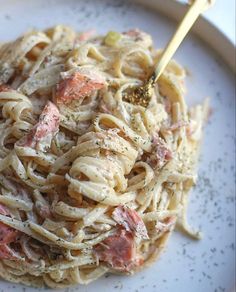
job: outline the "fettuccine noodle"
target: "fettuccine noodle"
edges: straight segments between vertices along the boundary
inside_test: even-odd
[[[99,36],[91,32],[77,33],[71,28],[60,25],[44,31],[31,31],[13,42],[0,45],[0,276],[10,281],[35,286],[47,285],[53,288],[63,288],[77,283],[86,284],[97,279],[108,272],[131,274],[152,262],[164,246],[167,238],[177,223],[191,236],[198,238],[199,234],[187,224],[186,213],[189,192],[196,181],[196,165],[204,122],[208,109],[207,102],[189,109],[185,102],[185,70],[172,59],[155,86],[155,91],[147,107],[129,102],[124,98],[132,87],[141,85],[151,73],[161,54],[153,48],[152,38],[142,31],[132,30],[122,33],[110,32],[105,36]]]

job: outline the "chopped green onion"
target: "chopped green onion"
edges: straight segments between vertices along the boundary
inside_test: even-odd
[[[117,43],[121,38],[121,34],[117,32],[113,31],[110,31],[110,33],[109,31],[105,37],[104,42],[107,46],[115,46]]]

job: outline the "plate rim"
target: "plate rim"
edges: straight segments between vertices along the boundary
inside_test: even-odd
[[[215,51],[217,54],[221,56],[224,62],[230,69],[232,73],[236,70],[236,63],[231,61],[235,59],[235,47],[231,40],[218,28],[210,21],[205,18],[201,16],[191,32],[194,34],[206,43],[208,47]],[[172,20],[179,21],[187,9],[186,5],[172,0],[130,0],[131,2],[135,2],[145,7],[154,9],[157,13],[159,12],[163,15],[168,17]],[[211,38],[209,38],[208,32],[211,32],[212,34]],[[8,5],[14,4],[9,1]],[[223,42],[226,48],[222,46]],[[234,287],[231,291],[233,292]]]

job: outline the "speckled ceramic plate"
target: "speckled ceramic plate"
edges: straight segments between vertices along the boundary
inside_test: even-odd
[[[212,97],[212,105],[213,113],[205,131],[205,135],[199,167],[199,178],[197,186],[192,192],[190,200],[189,215],[190,223],[204,231],[204,238],[200,241],[194,241],[176,232],[170,238],[167,249],[153,266],[131,277],[109,275],[85,287],[81,286],[65,290],[70,291],[92,292],[129,291],[162,292],[166,291],[197,292],[231,292],[234,288],[234,250],[235,246],[234,229],[235,218],[234,214],[235,198],[234,176],[235,172],[235,149],[234,145],[235,121],[234,75],[227,65],[233,66],[234,49],[231,43],[218,31],[210,24],[201,18],[194,30],[198,35],[189,35],[174,58],[188,69],[189,75],[187,79],[188,92],[187,101],[192,104],[201,101],[207,96]],[[157,47],[163,47],[177,26],[173,19],[180,19],[184,11],[182,6],[169,0],[147,0],[143,1],[107,0],[88,0],[84,1],[68,0],[40,0],[28,1],[0,0],[0,41],[11,40],[30,28],[43,28],[60,23],[69,24],[79,30],[94,28],[103,33],[110,29],[121,30],[138,27],[152,34]],[[31,292],[39,290],[12,284],[0,281],[1,291],[24,291]],[[204,43],[199,36],[208,43]]]

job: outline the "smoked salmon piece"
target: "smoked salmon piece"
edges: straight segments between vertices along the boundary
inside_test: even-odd
[[[150,238],[148,236],[146,227],[142,219],[138,213],[136,211],[121,205],[120,205],[113,211],[112,216],[115,221],[120,225],[122,226],[128,231],[132,233],[138,237],[145,239],[146,239]]]
[[[86,41],[90,39],[92,37],[93,37],[96,32],[96,30],[92,29],[91,30],[87,30],[87,31],[81,33],[78,38],[79,41]]]
[[[0,84],[0,92],[6,92],[11,90],[11,87],[5,84]]]
[[[15,253],[16,252],[7,245],[9,244],[16,241],[19,236],[20,232],[12,228],[1,222],[0,223],[0,259],[9,259],[11,260],[19,258],[19,256]],[[8,210],[4,205],[0,204],[0,214],[5,215],[5,216],[10,215],[9,211]]]
[[[100,261],[106,262],[108,264],[114,269],[121,271],[129,271],[133,268],[136,263],[136,254],[135,249],[134,236],[130,233],[123,229],[118,229],[115,235],[110,236],[100,243],[94,247],[94,252]]]
[[[57,86],[55,96],[58,103],[70,103],[72,100],[84,98],[84,97],[89,96],[95,91],[100,89],[104,87],[105,83],[104,79],[99,76],[98,74],[90,72],[79,72],[77,71],[70,76],[65,78],[61,80]]]
[[[157,135],[156,134],[153,138],[153,144],[152,151],[150,154],[146,154],[145,152],[144,158],[149,165],[154,169],[163,167],[165,163],[169,161],[173,158],[172,153],[172,152],[167,146],[164,140]]]
[[[35,148],[37,144],[41,141],[44,146],[46,147],[50,147],[53,136],[58,132],[59,128],[60,118],[60,114],[58,109],[55,104],[51,103],[53,102],[48,101],[48,102],[45,106],[39,118],[39,122],[34,126],[28,134],[21,139],[18,143],[19,146],[25,146]]]

